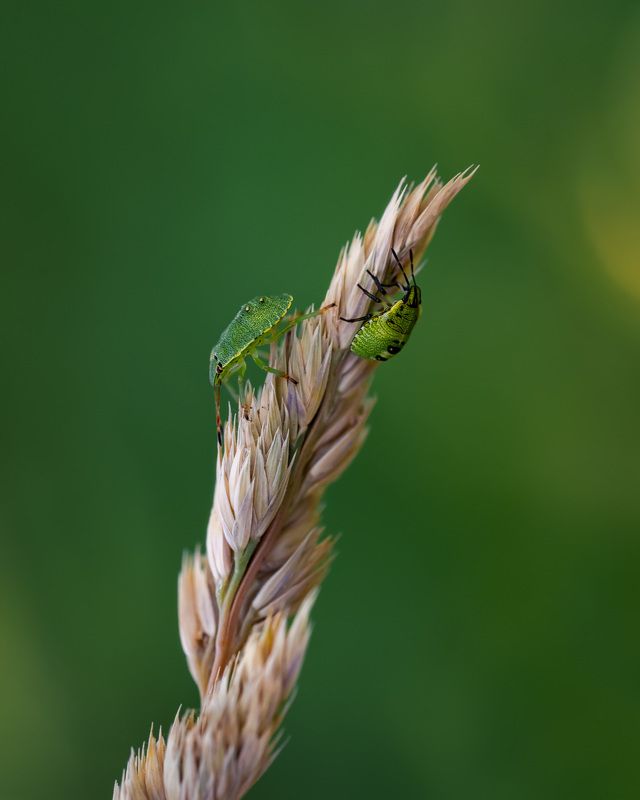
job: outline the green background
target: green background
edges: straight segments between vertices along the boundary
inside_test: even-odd
[[[341,245],[381,212],[402,174],[419,180],[436,160],[444,178],[475,162],[482,168],[444,216],[422,277],[426,311],[405,354],[377,372],[371,434],[360,457],[327,496],[326,527],[340,533],[339,554],[315,610],[315,630],[296,701],[285,726],[291,742],[251,798],[637,798],[640,723],[639,585],[640,481],[640,12],[636,2],[372,2],[274,3],[39,2],[4,0],[0,27],[2,70],[2,348],[0,524],[0,797],[4,800],[108,797],[133,745],[143,742],[152,721],[166,728],[179,706],[197,702],[178,642],[175,589],[182,551],[203,541],[213,481],[214,416],[207,374],[208,350],[240,303],[254,293],[290,291],[301,306],[322,299]]]

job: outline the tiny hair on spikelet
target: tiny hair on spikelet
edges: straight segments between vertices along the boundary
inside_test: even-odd
[[[369,271],[384,284],[397,283],[399,271],[392,249],[404,264],[410,255],[419,263],[447,206],[473,176],[477,168],[467,169],[443,185],[434,169],[416,186],[400,182],[381,217],[342,249],[320,312],[290,329],[279,341],[271,344],[270,366],[297,379],[293,382],[269,373],[258,390],[246,384],[235,413],[229,412],[216,462],[216,481],[204,549],[184,556],[178,583],[179,636],[190,672],[200,692],[200,711],[177,715],[166,740],[151,733],[145,747],[131,756],[113,796],[114,800],[240,800],[279,753],[279,730],[294,691],[309,640],[311,608],[332,560],[334,537],[326,536],[320,519],[325,488],[342,474],[362,447],[373,402],[368,393],[378,363],[358,357],[349,349],[356,330],[346,320],[371,316],[372,299],[358,287]]]

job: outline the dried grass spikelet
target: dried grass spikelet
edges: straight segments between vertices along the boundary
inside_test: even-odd
[[[309,636],[309,613],[315,591],[325,575],[332,555],[332,539],[321,536],[320,505],[325,488],[342,473],[361,447],[372,402],[367,393],[377,363],[356,358],[348,349],[358,327],[340,320],[364,315],[372,303],[357,287],[369,269],[388,284],[398,270],[390,255],[392,246],[404,262],[411,248],[417,262],[430,242],[443,210],[476,172],[468,169],[443,185],[433,169],[418,186],[398,185],[379,223],[371,221],[364,235],[357,234],[341,253],[323,305],[334,307],[291,330],[271,351],[270,363],[296,377],[297,385],[268,374],[261,390],[247,389],[235,416],[229,415],[217,460],[214,499],[207,532],[206,557],[199,552],[184,559],[179,581],[179,623],[182,646],[201,695],[200,717],[189,714],[174,723],[166,745],[150,738],[147,750],[132,757],[114,797],[120,800],[216,800],[237,800],[257,780],[273,758],[277,730],[296,680]],[[163,795],[155,778],[163,769]]]
[[[129,798],[138,798],[142,800],[166,800],[164,772],[166,745],[161,732],[156,740],[151,730],[147,745],[142,747],[138,753],[132,752],[126,768],[123,773],[120,786],[116,783],[112,800],[125,800]]]
[[[165,744],[161,734],[157,741],[151,733],[147,748],[132,756],[122,779],[122,786],[115,789],[114,800],[123,800],[128,797],[149,800],[166,800],[172,798],[190,800],[230,800],[242,797],[268,767],[277,752],[279,725],[285,713],[303,661],[310,633],[309,615],[316,595],[312,592],[306,598],[289,626],[285,613],[279,613],[269,617],[253,630],[241,652],[232,659],[206,699],[198,719],[192,711],[176,718]]]

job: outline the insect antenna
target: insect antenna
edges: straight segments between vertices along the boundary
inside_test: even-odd
[[[359,283],[357,285],[365,295],[369,297],[372,300],[378,303],[382,303],[382,301],[377,296],[370,292],[366,289]]]
[[[411,272],[411,276],[413,281],[414,288],[415,287],[417,286],[415,278],[414,265],[412,249],[410,249],[409,253],[410,257]]]
[[[403,266],[395,250],[391,247],[391,251],[395,259],[406,282],[406,286],[402,287],[405,291],[408,291],[410,287],[410,283]]]

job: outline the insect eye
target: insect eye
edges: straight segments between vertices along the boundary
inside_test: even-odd
[[[391,345],[387,349],[388,352],[393,355],[399,353],[401,348],[400,347]]]

